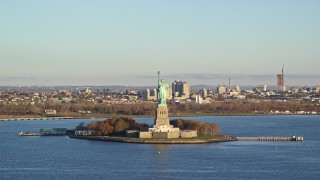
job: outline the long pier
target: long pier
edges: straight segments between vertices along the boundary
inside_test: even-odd
[[[74,117],[49,117],[35,118],[29,117],[31,118],[12,118],[4,119],[0,119],[0,121],[18,121],[33,120],[59,120],[70,119],[74,119]]]
[[[236,139],[240,141],[303,141],[303,137],[301,136],[293,136],[291,137],[237,137]]]

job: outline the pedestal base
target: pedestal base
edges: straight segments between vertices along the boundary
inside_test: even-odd
[[[155,120],[154,127],[157,127],[161,125],[165,125],[170,126],[169,119],[169,108],[168,110],[167,106],[158,106],[156,109],[156,116]]]

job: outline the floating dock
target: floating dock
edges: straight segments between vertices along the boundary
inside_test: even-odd
[[[43,134],[39,133],[35,133],[25,132],[21,132],[20,131],[19,136],[43,136]]]
[[[63,136],[67,135],[67,128],[41,128],[39,133],[28,132],[24,132],[22,131],[17,135],[22,136]]]
[[[237,137],[236,139],[240,141],[302,141],[305,139],[301,136],[293,136],[291,137]]]

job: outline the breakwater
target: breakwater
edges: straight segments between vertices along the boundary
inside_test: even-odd
[[[292,137],[237,137],[236,139],[240,141],[303,141],[303,137],[301,136],[294,136]]]
[[[74,117],[50,117],[34,118],[29,117],[27,118],[14,118],[0,119],[0,121],[18,121],[33,120],[61,120],[70,119],[74,119]]]

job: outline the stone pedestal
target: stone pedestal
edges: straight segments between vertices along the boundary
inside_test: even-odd
[[[168,112],[169,110],[166,105],[158,105],[156,109],[156,116],[153,128],[149,128],[148,132],[154,132],[158,135],[152,134],[153,138],[166,137],[168,136],[168,133],[174,132],[178,132],[180,131],[179,128],[174,128],[171,124],[170,126],[169,118],[169,114]],[[163,133],[166,135],[161,135],[159,134]],[[171,137],[175,137],[177,136],[173,136]]]
[[[156,109],[156,116],[154,124],[154,128],[158,127],[162,125],[165,125],[170,126],[169,119],[169,110],[167,106],[158,106]]]
[[[166,105],[158,105],[156,109],[156,116],[153,128],[149,128],[147,132],[140,132],[139,134],[139,138],[145,138],[164,139],[183,138],[188,138],[197,137],[197,131],[180,131],[180,129],[178,128],[174,128],[171,124],[170,126],[168,110],[169,112],[169,110]]]

